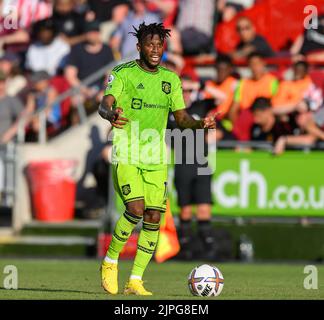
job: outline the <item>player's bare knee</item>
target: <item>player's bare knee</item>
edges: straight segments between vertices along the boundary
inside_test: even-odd
[[[126,204],[126,210],[131,213],[137,216],[138,216],[142,217],[144,213],[144,202],[142,201],[135,201]]]
[[[209,220],[211,217],[211,205],[209,204],[201,204],[197,206],[197,218],[201,220]]]
[[[190,220],[192,217],[192,207],[189,205],[181,207],[180,216],[182,220]]]
[[[160,211],[154,210],[146,210],[144,214],[144,220],[145,222],[154,223],[159,223],[160,221],[161,215]]]

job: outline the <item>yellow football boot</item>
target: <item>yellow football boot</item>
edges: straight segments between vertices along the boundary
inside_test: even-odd
[[[118,269],[117,264],[113,263],[110,263],[103,261],[101,268],[102,287],[110,294],[117,294],[118,292]]]
[[[130,279],[126,284],[124,291],[124,294],[127,295],[131,295],[131,294],[143,296],[148,296],[152,295],[152,292],[150,292],[145,289],[143,285],[143,281],[139,279]]]

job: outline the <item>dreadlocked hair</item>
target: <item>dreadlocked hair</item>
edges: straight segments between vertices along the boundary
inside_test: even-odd
[[[134,31],[136,32],[128,32],[133,35],[137,38],[140,43],[142,39],[143,39],[148,35],[153,35],[157,34],[163,42],[168,36],[169,38],[171,30],[170,29],[166,29],[162,23],[152,23],[146,26],[145,22],[144,22],[139,25],[138,29],[133,26]]]

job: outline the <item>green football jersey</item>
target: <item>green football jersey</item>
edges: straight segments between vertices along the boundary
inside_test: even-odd
[[[133,61],[116,66],[109,77],[105,95],[113,95],[116,101],[113,107],[120,107],[124,110],[122,116],[130,121],[121,129],[113,128],[113,161],[122,163],[135,165],[141,168],[154,170],[166,165],[167,161],[166,157],[165,134],[167,124],[169,109],[173,112],[185,108],[182,92],[181,82],[178,76],[173,72],[161,66],[159,66],[156,72],[149,72],[140,67],[136,61]]]

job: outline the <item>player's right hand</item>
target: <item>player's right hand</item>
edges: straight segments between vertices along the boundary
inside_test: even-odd
[[[127,124],[128,120],[127,118],[121,116],[122,112],[123,114],[123,109],[121,107],[117,107],[114,111],[113,109],[114,114],[111,120],[109,120],[112,126],[116,128],[122,129],[125,124]]]
[[[113,127],[119,128],[121,129],[128,121],[128,119],[120,116],[123,112],[123,109],[119,107],[118,107],[115,109],[110,109],[106,108],[100,104],[99,107],[98,112],[101,117],[109,121]]]

